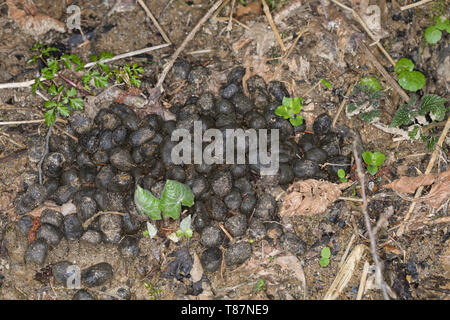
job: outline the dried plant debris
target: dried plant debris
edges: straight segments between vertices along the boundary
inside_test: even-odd
[[[34,36],[38,36],[46,33],[51,30],[55,30],[59,32],[65,32],[65,25],[64,23],[44,14],[40,13],[38,9],[31,0],[7,0],[6,3],[9,9],[9,17],[13,19],[23,30],[24,32]]]
[[[286,194],[282,199],[282,206],[280,212],[280,217],[290,217],[298,215],[307,215],[307,216],[324,212],[331,204],[338,200],[343,190],[352,184],[348,183],[335,184],[330,182],[311,179],[302,181],[297,181],[288,188]]]
[[[423,201],[435,209],[439,208],[443,203],[449,199],[450,195],[450,170],[448,170],[439,174],[432,173],[415,177],[402,177],[393,181],[393,182],[384,186],[386,188],[390,188],[399,193],[414,193],[416,189],[422,186],[427,186],[432,185],[430,192],[426,195],[417,199],[417,201]]]

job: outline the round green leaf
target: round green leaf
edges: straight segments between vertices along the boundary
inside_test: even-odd
[[[414,67],[414,63],[410,59],[406,58],[401,58],[396,64],[394,67],[394,69],[395,73],[399,74],[403,72],[404,71],[413,71]]]
[[[346,175],[345,170],[341,169],[340,168],[337,172],[338,177],[342,179],[343,177],[344,179]]]
[[[275,114],[279,116],[284,118],[285,119],[289,119],[290,117],[290,115],[288,111],[287,111],[285,106],[280,106],[276,108],[274,112],[275,112]]]
[[[331,251],[329,247],[324,247],[321,251],[321,256],[322,258],[326,258],[329,259],[331,255]]]
[[[374,154],[373,152],[373,159],[372,164],[375,166],[381,166],[385,160],[386,158],[386,157],[383,153],[379,152],[375,152]]]
[[[435,26],[431,26],[427,28],[426,29],[424,34],[426,41],[430,44],[434,44],[440,41],[442,37],[442,32]]]
[[[378,171],[378,167],[376,166],[369,166],[371,165],[367,166],[367,170],[373,177]]]
[[[178,219],[180,215],[181,209],[181,204],[191,207],[194,203],[194,195],[191,190],[188,186],[177,181],[171,180],[167,180],[161,196],[161,200],[159,206],[162,212],[164,218],[170,217],[174,219]]]
[[[408,90],[414,92],[421,89],[425,86],[426,82],[426,78],[425,77],[421,72],[417,71],[404,71],[399,74],[399,81],[398,79],[399,84],[403,89]]]
[[[326,258],[322,257],[319,261],[320,266],[324,267],[328,266],[330,262],[329,258]]]
[[[290,123],[294,126],[300,126],[303,122],[303,117],[299,115],[298,114],[296,118],[291,118],[289,119]]]
[[[373,156],[372,152],[368,151],[366,151],[362,153],[362,157],[364,161],[367,165],[372,165],[373,163]]]
[[[368,87],[374,91],[378,91],[382,90],[382,87],[377,79],[378,78],[371,76],[373,77],[364,77],[360,79],[360,83]]]

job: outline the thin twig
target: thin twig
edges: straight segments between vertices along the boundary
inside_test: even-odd
[[[124,216],[125,214],[120,212],[112,211],[101,211],[99,212],[98,212],[84,222],[82,226],[85,230],[98,216],[105,214],[112,214]]]
[[[218,8],[224,0],[218,0],[208,11],[197,24],[188,35],[172,56],[169,62],[167,63],[162,72],[154,89],[158,89],[161,94],[163,90],[162,85],[168,73],[172,67],[176,60],[180,54],[191,40],[193,39],[195,35],[198,31],[209,18]]]
[[[377,46],[382,52],[393,66],[395,65],[395,62],[389,54],[384,48],[376,37],[370,30],[367,26],[364,21],[361,17],[356,11],[349,7],[344,5],[338,1],[336,0],[330,0],[334,3],[344,9],[350,11],[355,19],[363,28],[369,36],[375,42]]]
[[[400,9],[401,11],[408,10],[408,9],[416,7],[427,3],[432,1],[434,0],[422,0],[420,1],[415,3],[400,7]]]
[[[375,56],[364,43],[361,43],[362,46],[365,52],[369,57],[371,59],[369,59],[377,69],[383,76],[390,85],[400,96],[406,103],[408,103],[410,99],[408,95],[406,93],[399,85],[396,80],[394,80],[381,64]]]
[[[437,158],[438,153],[441,149],[444,141],[450,128],[450,117],[449,117],[438,141],[435,146],[433,153],[430,160],[424,173],[425,175],[430,173],[432,169]],[[415,208],[416,202],[411,202],[409,209],[402,224],[397,232],[397,236],[400,236],[404,233],[407,221],[410,219],[411,214]],[[415,199],[419,198],[422,194],[424,187],[420,186],[416,191],[414,198]]]
[[[286,51],[287,49],[284,44],[282,39],[274,22],[268,6],[265,0],[261,0],[261,2],[263,6],[263,10],[272,29],[279,44],[283,51]]]
[[[353,145],[353,150],[355,161],[357,168],[358,177],[361,185],[361,193],[363,200],[363,205],[362,209],[366,226],[370,241],[371,247],[371,251],[373,258],[375,262],[376,270],[376,278],[382,290],[383,295],[384,299],[389,300],[385,283],[383,278],[381,266],[377,252],[376,241],[373,233],[371,228],[369,216],[367,210],[367,200],[365,188],[365,176],[362,167],[361,160],[357,151],[357,141],[355,138]]]
[[[355,83],[349,86],[341,104],[333,120],[332,124],[332,128],[334,128],[339,117],[347,102],[347,100],[357,82],[355,82]]]
[[[137,0],[138,2],[142,7],[146,13],[150,18],[153,22],[160,33],[165,41],[167,42],[165,43],[171,44],[171,42],[170,40],[162,28],[159,24],[157,20],[153,15],[149,9],[146,5],[143,0]]]

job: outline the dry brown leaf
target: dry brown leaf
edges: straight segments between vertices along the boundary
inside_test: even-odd
[[[393,182],[384,186],[384,188],[390,188],[397,192],[404,193],[414,193],[417,188],[421,186],[427,186],[433,184],[436,178],[436,174],[432,173],[431,174],[423,175],[415,177],[402,177],[393,181]]]
[[[239,5],[236,11],[235,17],[239,19],[240,18],[244,16],[251,15],[258,16],[262,14],[263,12],[262,7],[260,1],[257,0],[251,3],[250,3],[245,6],[241,5]]]
[[[286,192],[286,194],[282,199],[282,206],[280,212],[280,216],[285,217],[291,217],[297,215],[310,215],[322,213],[326,210],[328,206],[338,200],[341,195],[341,191],[351,185],[351,182],[346,183],[336,184],[330,182],[311,179],[302,181],[298,181],[291,185]]]
[[[51,30],[55,30],[59,32],[66,32],[64,23],[44,14],[40,13],[36,6],[34,4],[32,0],[6,0],[9,10],[9,17],[13,19],[23,30],[25,33],[30,34],[34,36],[38,36],[46,33]]]
[[[402,177],[393,181],[393,182],[384,186],[384,188],[390,188],[399,193],[414,193],[418,187],[432,185],[430,192],[426,195],[412,201],[420,202],[422,201],[436,209],[440,207],[444,202],[450,198],[450,170],[447,171],[437,174],[432,173],[415,177]]]

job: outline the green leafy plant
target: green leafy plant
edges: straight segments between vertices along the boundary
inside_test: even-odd
[[[169,218],[176,219],[180,218],[181,208],[182,205],[190,207],[194,204],[194,195],[188,186],[177,181],[171,180],[167,180],[161,195],[161,199],[156,198],[151,192],[143,188],[138,185],[134,194],[134,200],[137,208],[140,213],[148,215],[153,220],[157,220]]]
[[[162,291],[164,290],[160,289],[151,283],[149,283],[143,282],[143,284],[147,289],[149,296],[150,296],[150,300],[158,300],[159,298],[160,293],[164,292]]]
[[[329,264],[330,263],[331,251],[329,247],[324,247],[321,251],[321,257],[319,261],[320,266],[325,267],[327,267]]]
[[[434,44],[440,41],[442,37],[442,31],[444,30],[448,33],[450,33],[450,21],[449,19],[444,17],[445,16],[439,16],[435,18],[435,24],[426,28],[424,35],[424,36],[426,40],[429,44]]]
[[[265,280],[264,278],[260,278],[257,282],[254,287],[254,291],[258,292],[259,291],[263,291],[265,288]]]
[[[422,119],[426,116],[429,116],[434,123],[445,119],[446,113],[449,109],[445,107],[446,99],[434,94],[427,94],[422,97],[419,104],[416,96],[412,95],[409,103],[398,108],[389,127],[395,127],[408,126],[408,135],[411,140],[421,139],[428,144],[428,148],[432,151],[436,138],[431,136],[426,136],[422,133],[421,126],[415,123],[423,123]]]
[[[363,159],[367,166],[367,170],[371,175],[375,175],[378,171],[379,166],[381,166],[384,162],[386,158],[386,157],[383,153],[379,152],[375,152],[373,153],[369,151],[366,151],[362,153],[362,155]]]
[[[405,58],[401,58],[394,67],[395,74],[396,72],[398,76],[398,82],[401,87],[406,90],[414,92],[423,88],[426,82],[426,78],[421,72],[414,70],[414,63],[409,59]]]
[[[32,47],[31,51],[35,53],[26,64],[34,64],[41,63],[44,67],[40,69],[40,74],[36,77],[32,86],[33,94],[36,94],[37,89],[43,90],[49,95],[49,99],[43,104],[46,109],[44,116],[47,126],[51,126],[55,121],[58,116],[69,117],[72,110],[82,110],[84,107],[83,97],[94,94],[91,87],[92,85],[96,88],[104,88],[108,87],[110,81],[117,83],[123,83],[129,87],[134,86],[139,88],[141,84],[138,76],[143,73],[144,69],[136,64],[120,66],[111,70],[109,66],[105,63],[105,60],[113,57],[113,54],[106,52],[102,52],[99,57],[93,55],[89,58],[94,64],[88,68],[85,68],[86,64],[79,56],[72,54],[65,54],[59,55],[55,54],[59,49],[41,43],[37,43]],[[75,72],[81,72],[80,79]],[[83,85],[79,84],[80,80]]]
[[[285,119],[289,119],[290,123],[294,126],[300,126],[303,122],[303,117],[299,113],[303,106],[303,99],[300,97],[292,98],[284,97],[281,106],[277,107],[274,111],[276,115],[283,117]]]
[[[382,88],[377,78],[373,77],[364,77],[360,79],[358,84],[353,88],[351,96],[349,98],[349,103],[346,109],[347,116],[353,116],[357,115],[361,120],[369,123],[378,120],[380,117],[380,113],[379,106],[381,98],[383,97]]]
[[[338,177],[339,177],[341,182],[344,183],[348,181],[346,177],[346,173],[345,170],[341,169],[340,168],[337,172]]]
[[[326,87],[329,89],[330,89],[332,88],[332,84],[330,82],[323,78],[322,80],[321,78],[321,83]]]

